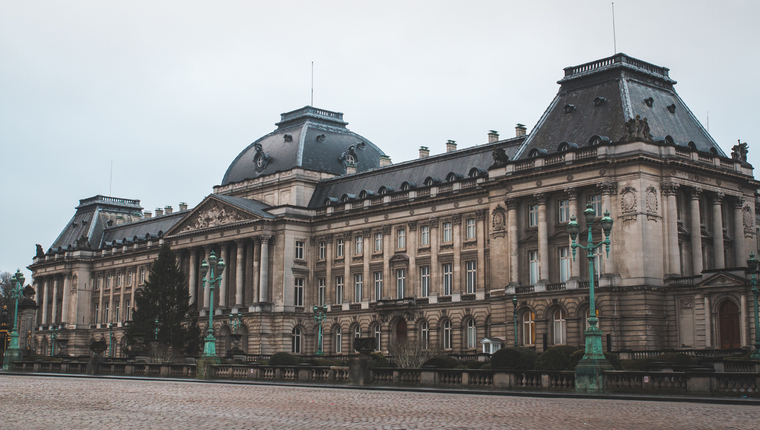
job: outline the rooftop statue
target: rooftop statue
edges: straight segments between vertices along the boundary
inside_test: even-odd
[[[748,146],[747,142],[743,143],[739,140],[737,145],[732,147],[732,159],[746,162],[748,153]]]

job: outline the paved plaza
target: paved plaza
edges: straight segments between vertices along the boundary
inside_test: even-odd
[[[172,381],[102,379],[0,375],[0,429],[161,429],[182,428],[205,429],[321,429],[344,428],[371,429],[633,429],[747,429],[760,427],[760,407],[753,405],[720,405],[692,403],[570,398],[544,398],[441,393],[399,392],[243,384],[201,383]]]

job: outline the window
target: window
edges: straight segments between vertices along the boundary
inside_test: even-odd
[[[600,246],[593,251],[594,259],[593,258],[594,268],[594,277],[599,279],[600,274],[603,273],[603,267],[604,261],[603,256],[605,251],[603,250],[604,246]]]
[[[295,354],[301,353],[302,339],[302,333],[300,328],[297,327],[292,330],[292,343],[291,352]]]
[[[396,270],[397,280],[397,299],[401,299],[405,297],[405,269],[398,269]]]
[[[97,323],[99,323],[100,322],[99,317],[99,304],[97,303],[95,303],[94,317],[94,321]]]
[[[132,270],[129,270],[127,273],[127,285],[132,285],[133,278],[133,274]]]
[[[131,321],[131,303],[130,299],[126,299],[125,319],[128,321]]]
[[[139,273],[139,284],[144,284],[145,280],[145,268],[141,267]]]
[[[320,278],[319,280],[318,278],[318,306],[325,306],[326,294],[326,281],[324,278]]]
[[[120,271],[117,275],[117,279],[116,284],[117,287],[121,287],[122,283],[122,274]]]
[[[475,219],[470,218],[466,220],[466,239],[475,239],[476,237],[476,228]]]
[[[538,281],[539,275],[539,268],[538,251],[529,251],[529,274],[530,278],[529,281],[530,285],[534,285]]]
[[[109,322],[109,303],[105,303],[104,315],[104,321],[102,322],[106,323]]]
[[[102,287],[102,277],[100,276],[98,276],[97,281],[97,289],[101,289]]]
[[[422,226],[420,229],[420,245],[423,246],[429,246],[430,244],[430,227],[428,226]]]
[[[420,325],[420,335],[421,345],[423,349],[427,350],[429,346],[429,327],[427,322],[423,321]]]
[[[319,260],[324,260],[326,257],[326,244],[325,242],[321,242],[319,243],[318,252],[318,256]]]
[[[453,275],[453,267],[452,263],[442,264],[443,280],[443,296],[450,296],[452,291]]]
[[[355,255],[359,255],[363,254],[363,237],[361,236],[356,236],[355,239]]]
[[[337,276],[336,279],[336,304],[340,305],[341,304],[343,303],[343,295],[344,281],[343,276]]]
[[[400,249],[404,249],[405,247],[405,240],[406,238],[405,233],[405,229],[398,229],[397,232],[397,248]]]
[[[452,338],[451,321],[447,319],[443,324],[443,336],[442,334],[443,348],[444,350],[448,350],[452,349]]]
[[[376,324],[374,331],[374,335],[376,343],[376,347],[375,351],[380,351],[381,349],[381,329],[379,323],[377,326]]]
[[[336,241],[336,257],[343,257],[344,253],[344,248],[343,250],[344,243],[342,238],[338,238]]]
[[[383,272],[374,272],[374,297],[375,301],[381,300],[382,298],[383,276]]]
[[[569,247],[563,247],[559,249],[560,273],[560,282],[565,282],[569,279],[570,275],[571,262],[570,249]]]
[[[476,346],[476,328],[474,319],[469,319],[466,326],[466,349],[474,349]]]
[[[471,294],[475,293],[476,287],[476,280],[477,270],[475,261],[466,261],[466,282],[467,294]]]
[[[522,318],[523,326],[523,345],[535,345],[535,313],[528,311],[523,314]]]
[[[339,354],[342,353],[342,331],[339,327],[335,333],[335,353]]]
[[[361,274],[355,274],[354,277],[355,290],[354,293],[354,301],[358,303],[359,302],[361,302],[363,295],[363,275]]]
[[[565,223],[570,221],[570,215],[569,200],[560,200],[558,203],[558,207],[559,223]]]
[[[304,278],[295,278],[294,305],[297,306],[303,306],[304,292]]]
[[[118,322],[119,320],[120,322],[119,316],[120,318],[120,302],[115,302],[114,305],[114,314],[115,318],[114,320]]]
[[[430,277],[430,266],[420,266],[421,290],[421,297],[429,297]]]
[[[538,225],[538,205],[530,205],[529,208],[529,227],[533,227]]]
[[[375,233],[374,236],[374,252],[378,253],[382,252],[383,240],[383,235],[380,231],[380,233]]]
[[[555,345],[564,344],[566,340],[566,315],[564,310],[558,308],[553,314],[553,331],[554,343]]]
[[[296,241],[295,244],[295,259],[303,259],[304,257],[304,242],[302,241]]]
[[[452,240],[452,223],[450,222],[443,222],[442,225],[443,239],[442,239],[444,243],[451,242]]]
[[[109,289],[111,288],[111,274],[108,274],[106,277],[106,288]]]
[[[590,202],[592,203],[592,207],[596,213],[597,218],[598,217],[602,216],[602,202],[601,195],[592,195],[590,198]]]

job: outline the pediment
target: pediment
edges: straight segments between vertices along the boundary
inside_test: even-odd
[[[257,220],[262,218],[243,209],[227,203],[210,196],[195,208],[180,222],[176,225],[167,233],[168,235],[210,229],[252,220]]]
[[[696,286],[701,287],[719,287],[742,286],[746,285],[748,281],[741,277],[728,273],[723,272],[719,272],[701,282]]]
[[[389,260],[390,263],[399,262],[407,262],[409,261],[409,257],[405,254],[394,254]]]

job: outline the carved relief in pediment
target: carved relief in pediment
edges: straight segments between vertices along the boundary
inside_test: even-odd
[[[215,227],[238,222],[247,219],[236,210],[222,205],[216,202],[212,202],[203,208],[191,218],[187,222],[182,231],[192,231]]]

